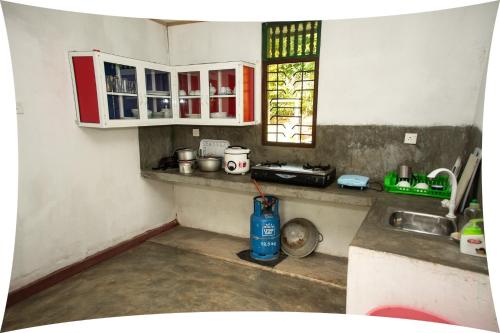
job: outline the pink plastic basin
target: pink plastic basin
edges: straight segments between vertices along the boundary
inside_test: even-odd
[[[400,306],[383,306],[374,309],[368,312],[368,315],[372,316],[389,317],[394,318],[409,319],[439,323],[454,324],[448,320],[433,314],[416,309],[408,307]]]

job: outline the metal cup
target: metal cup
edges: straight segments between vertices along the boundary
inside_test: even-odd
[[[399,180],[409,180],[412,176],[412,171],[411,167],[408,166],[403,164],[398,167],[398,174]]]

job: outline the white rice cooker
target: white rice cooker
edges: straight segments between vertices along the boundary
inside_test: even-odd
[[[230,146],[224,150],[224,169],[226,173],[233,174],[243,174],[247,173],[250,169],[250,158],[249,160],[250,149],[240,146]]]

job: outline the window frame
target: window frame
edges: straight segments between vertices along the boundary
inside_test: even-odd
[[[262,137],[262,144],[268,146],[294,147],[303,148],[315,148],[316,142],[317,114],[317,110],[319,67],[319,56],[310,56],[306,57],[293,59],[286,59],[264,60],[262,62],[262,70],[261,95],[262,99],[261,103]],[[312,126],[312,136],[311,143],[293,143],[268,141],[267,138],[268,114],[267,105],[267,69],[268,65],[288,63],[296,63],[298,62],[315,62],[314,79],[313,113]]]
[[[320,53],[321,25],[321,21],[320,21],[318,39],[317,43],[318,47],[318,55],[311,55],[295,57],[290,57],[274,59],[267,59],[264,54],[264,45],[262,50],[261,91],[261,114],[262,128],[261,135],[262,145],[266,146],[285,147],[308,148],[315,148],[316,144],[317,114],[318,89],[319,77]],[[268,141],[268,121],[267,98],[267,78],[268,74],[267,69],[269,65],[289,63],[296,63],[299,62],[315,62],[314,79],[313,114],[312,125],[312,134],[311,143],[300,143]],[[266,36],[262,33],[263,44],[265,42],[264,37]],[[263,24],[263,33],[264,31],[264,23]]]

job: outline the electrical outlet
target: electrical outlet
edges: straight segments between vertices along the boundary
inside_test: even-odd
[[[199,129],[194,129],[193,128],[192,133],[194,137],[198,137],[200,136],[200,132]]]
[[[417,142],[417,133],[405,133],[404,143],[407,144],[416,144]]]

